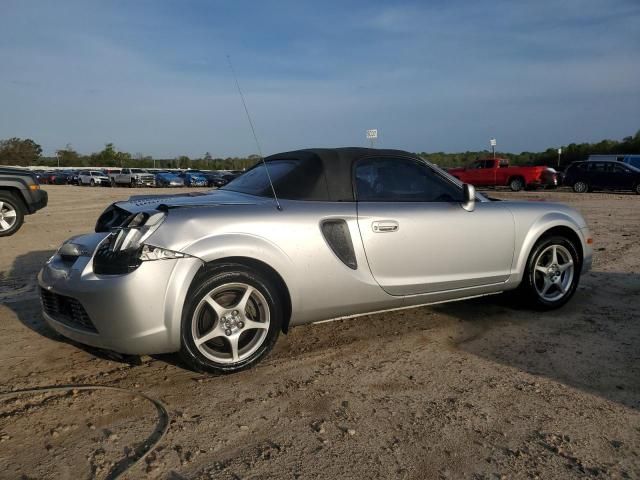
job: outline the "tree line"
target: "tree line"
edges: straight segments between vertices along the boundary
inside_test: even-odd
[[[215,158],[207,151],[201,158],[191,158],[185,155],[167,159],[155,159],[151,156],[120,151],[111,143],[107,143],[101,151],[85,155],[79,153],[69,145],[56,151],[55,157],[48,157],[42,156],[42,147],[30,139],[23,139],[14,137],[6,140],[0,140],[0,165],[58,167],[112,167],[161,168],[183,168],[221,170],[243,170],[252,166],[259,160],[259,156]]]
[[[151,156],[120,151],[111,143],[107,143],[101,151],[85,155],[80,154],[69,145],[56,151],[56,157],[43,157],[41,146],[31,139],[13,138],[0,141],[0,165],[59,167],[127,167],[150,168],[180,168],[242,170],[253,166],[260,158],[259,156],[215,158],[208,152],[199,158],[191,158],[185,155],[167,159],[155,159]],[[628,136],[620,140],[605,140],[595,143],[572,143],[561,147],[560,166],[564,167],[574,161],[586,159],[590,154],[640,154],[640,129],[632,136]],[[423,152],[417,153],[423,158],[443,167],[449,167],[465,165],[477,159],[490,157],[491,153],[487,150],[455,153],[435,152],[431,153]],[[558,166],[557,146],[541,152],[524,152],[518,153],[496,152],[496,156],[509,159],[513,165],[539,165]]]
[[[640,129],[634,135],[625,137],[621,140],[605,140],[595,143],[573,143],[561,146],[562,152],[560,156],[560,167],[563,168],[572,162],[587,159],[589,155],[598,154],[640,154]],[[558,167],[558,147],[553,147],[541,152],[524,152],[518,153],[496,152],[497,157],[508,159],[511,165],[544,165],[554,167]],[[439,152],[431,153],[424,152],[418,153],[421,157],[442,167],[451,167],[467,165],[477,159],[491,158],[492,153],[486,150],[472,152],[450,153]]]

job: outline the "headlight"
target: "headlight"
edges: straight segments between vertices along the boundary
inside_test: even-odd
[[[154,246],[145,244],[146,240],[158,229],[166,217],[166,213],[153,211],[139,213],[129,218],[121,228],[116,228],[99,246],[94,257],[93,265],[94,273],[98,274],[117,275],[129,273],[138,268],[142,262],[149,261],[180,258],[187,257],[188,255]]]
[[[149,245],[143,245],[139,258],[142,261],[150,261],[182,258],[189,257],[189,255],[183,253],[157,247]]]
[[[142,245],[144,241],[152,235],[158,228],[166,217],[166,213],[160,212],[154,213],[150,215],[146,212],[142,212],[137,214],[122,228],[118,232],[112,246],[112,251],[121,251],[137,249]]]

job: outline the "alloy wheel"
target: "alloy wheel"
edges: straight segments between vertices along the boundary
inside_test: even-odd
[[[574,263],[571,254],[568,249],[561,245],[553,244],[544,249],[539,255],[535,261],[534,284],[536,291],[540,298],[548,302],[554,302],[559,300],[564,297],[571,288],[574,276]]]
[[[8,231],[15,225],[17,218],[17,213],[14,206],[7,202],[0,199],[0,232],[4,232]]]
[[[270,312],[267,300],[259,290],[252,286],[244,283],[229,283],[217,287],[203,297],[195,309],[191,322],[191,334],[196,348],[206,357],[215,362],[227,364],[240,362],[248,358],[260,348],[267,336],[270,322]]]
[[[586,183],[581,181],[579,181],[574,184],[573,188],[576,193],[583,193],[587,191],[588,189],[588,187]]]

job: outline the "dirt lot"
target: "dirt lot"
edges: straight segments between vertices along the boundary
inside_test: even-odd
[[[493,194],[505,198],[547,199],[572,204],[584,214],[594,233],[596,253],[593,273],[584,277],[575,298],[562,310],[544,315],[517,308],[497,297],[301,327],[282,337],[269,359],[251,371],[224,377],[209,377],[184,370],[173,355],[144,359],[141,365],[129,365],[65,342],[50,331],[41,319],[34,277],[43,262],[65,238],[91,230],[99,213],[111,201],[131,195],[133,190],[49,186],[50,206],[30,218],[18,235],[0,241],[0,366],[1,391],[57,384],[81,383],[117,386],[142,391],[165,402],[172,416],[169,433],[157,450],[128,473],[128,478],[198,479],[277,478],[475,478],[640,478],[640,197],[632,195],[552,193]],[[43,394],[0,400],[0,478],[104,478],[125,467],[143,444],[157,437],[158,414],[152,404],[117,392]]]

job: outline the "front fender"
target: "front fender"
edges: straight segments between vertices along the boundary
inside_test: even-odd
[[[293,312],[298,311],[299,299],[299,293],[297,289],[296,272],[291,258],[276,244],[263,237],[244,233],[226,233],[200,239],[180,250],[187,254],[197,257],[206,263],[233,257],[244,257],[263,262],[275,270],[283,279],[289,292]]]
[[[581,226],[572,216],[567,213],[561,212],[549,212],[536,219],[532,224],[527,227],[523,225],[516,225],[517,244],[520,244],[520,248],[516,250],[512,266],[512,275],[510,282],[520,283],[524,275],[528,258],[536,242],[548,231],[553,228],[560,227],[565,227],[571,229],[580,241],[580,247],[583,257],[587,256],[590,249],[586,242],[584,232],[587,231],[584,225]]]

